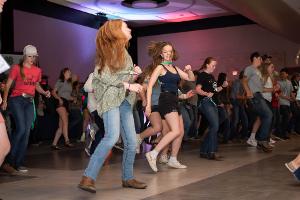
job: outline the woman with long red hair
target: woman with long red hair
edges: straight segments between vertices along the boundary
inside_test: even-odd
[[[128,42],[131,38],[131,32],[126,23],[121,20],[112,20],[107,22],[99,29],[96,40],[96,65],[94,78],[92,83],[97,103],[97,112],[103,119],[105,131],[104,137],[99,144],[91,158],[80,183],[78,188],[94,193],[96,192],[95,181],[100,170],[108,154],[118,140],[121,131],[122,139],[124,143],[124,148],[122,168],[122,186],[139,189],[144,189],[147,185],[134,179],[133,171],[133,167],[136,151],[136,135],[132,111],[132,106],[135,101],[136,94],[142,90],[142,85],[133,82],[136,74],[141,71],[139,67],[134,67],[132,60],[127,51]]]

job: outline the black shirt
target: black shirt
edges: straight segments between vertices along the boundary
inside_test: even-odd
[[[216,93],[217,87],[217,82],[215,80],[214,76],[205,72],[202,72],[198,74],[196,85],[200,85],[202,86],[201,89],[206,92],[209,92]],[[202,99],[206,97],[198,94],[198,102],[202,100]]]

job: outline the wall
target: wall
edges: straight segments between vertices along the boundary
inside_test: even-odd
[[[295,66],[295,58],[296,54],[300,48],[300,46],[287,40],[264,29],[257,25],[244,25],[240,26],[194,31],[148,36],[138,38],[138,62],[140,66],[147,66],[150,59],[147,55],[147,46],[150,41],[169,41],[174,45],[179,54],[179,60],[175,63],[179,66],[182,67],[187,64],[191,64],[194,69],[198,69],[201,65],[206,57],[211,56],[216,57],[218,61],[218,65],[215,74],[222,72],[230,73],[234,70],[240,70],[249,64],[249,55],[254,51],[258,51],[262,53],[267,53],[273,56],[273,61],[278,68],[285,66]]]
[[[50,77],[49,81],[52,86],[58,78],[60,70],[65,67],[69,67],[76,74],[78,74],[83,82],[94,67],[95,47],[95,39],[97,30],[92,28],[87,27],[68,22],[16,10],[14,10],[14,48],[15,52],[22,52],[25,45],[30,44],[34,45],[38,48],[40,64],[44,74],[48,75]]]

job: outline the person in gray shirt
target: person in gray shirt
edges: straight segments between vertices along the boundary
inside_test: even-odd
[[[248,100],[248,104],[251,109],[250,110],[249,119],[254,122],[258,116],[261,121],[261,125],[259,129],[259,133],[256,135],[257,143],[257,149],[261,149],[265,152],[271,152],[272,148],[269,144],[268,139],[271,126],[272,122],[272,112],[266,103],[262,95],[262,93],[264,90],[263,84],[260,71],[258,69],[262,62],[262,58],[258,52],[251,53],[250,59],[252,64],[250,66],[246,67],[244,71],[243,86],[245,90]],[[251,136],[250,139],[254,139]]]
[[[63,134],[65,141],[65,146],[68,147],[73,147],[73,144],[71,144],[68,135],[68,122],[69,103],[74,99],[71,97],[72,89],[71,76],[71,72],[69,68],[65,68],[61,70],[60,74],[59,79],[56,83],[53,91],[52,92],[53,95],[56,100],[56,111],[58,112],[59,118],[59,126],[55,134],[54,140],[53,140],[51,148],[54,150],[59,150],[61,149],[57,144],[62,134]]]
[[[280,90],[281,90],[279,102],[280,104],[280,116],[281,114],[280,120],[281,118],[280,123],[279,130],[277,130],[278,136],[283,139],[289,139],[289,137],[287,135],[288,126],[289,124],[291,111],[290,110],[290,104],[293,99],[292,94],[293,88],[290,80],[288,80],[288,73],[287,68],[284,68],[280,70],[280,72],[281,80],[277,82],[280,86]]]

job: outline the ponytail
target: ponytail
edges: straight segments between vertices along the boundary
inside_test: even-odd
[[[201,66],[199,70],[201,70],[206,69],[208,64],[209,64],[216,59],[212,57],[207,57]]]

